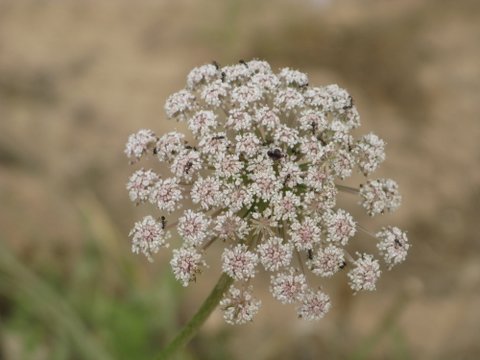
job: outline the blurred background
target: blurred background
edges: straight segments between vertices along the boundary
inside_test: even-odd
[[[431,0],[306,0],[256,1],[252,0],[168,1],[71,1],[0,0],[0,359],[150,359],[193,314],[218,278],[218,266],[214,265],[199,278],[197,284],[184,289],[172,279],[166,250],[153,264],[130,253],[129,228],[151,209],[132,206],[124,187],[132,170],[122,152],[128,135],[142,127],[151,128],[158,134],[176,127],[175,123],[164,121],[163,105],[167,95],[182,88],[189,69],[215,60],[224,65],[255,57],[269,61],[273,68],[288,66],[307,72],[313,85],[337,83],[351,92],[362,117],[362,133],[373,131],[387,141],[387,160],[375,175],[398,180],[404,200],[399,212],[369,220],[352,199],[345,198],[349,209],[363,225],[374,230],[389,223],[407,230],[413,245],[407,263],[383,274],[376,292],[352,295],[342,274],[325,286],[333,301],[333,309],[321,322],[309,323],[296,319],[294,309],[271,300],[266,280],[256,289],[264,304],[254,323],[235,328],[225,324],[217,310],[178,359],[480,359],[480,119],[480,2],[476,0],[439,1]]]

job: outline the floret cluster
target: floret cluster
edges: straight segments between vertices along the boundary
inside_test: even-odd
[[[390,179],[372,179],[371,175],[385,159],[385,142],[372,132],[355,139],[351,132],[360,125],[360,118],[351,95],[337,85],[318,87],[311,86],[305,73],[285,67],[275,74],[267,62],[254,60],[222,67],[215,63],[194,68],[188,75],[185,88],[170,96],[164,105],[168,119],[186,123],[191,134],[174,131],[159,135],[150,130],[142,129],[129,137],[125,152],[133,164],[146,156],[155,156],[162,165],[162,172],[141,168],[134,172],[126,185],[130,198],[135,204],[152,203],[159,211],[158,218],[148,216],[136,223],[131,233],[133,252],[145,254],[150,261],[162,247],[167,247],[173,237],[175,245],[170,263],[175,277],[186,287],[193,282],[206,266],[204,254],[212,244],[222,247],[221,270],[236,281],[220,303],[227,323],[239,324],[251,321],[262,303],[253,296],[252,280],[260,270],[271,274],[270,291],[273,297],[283,304],[296,304],[298,316],[308,320],[321,319],[331,307],[329,296],[315,283],[315,278],[326,278],[345,270],[352,291],[374,290],[381,271],[378,255],[389,268],[403,261],[410,246],[405,233],[396,227],[388,226],[373,234],[365,230],[377,242],[378,254],[366,254],[356,236],[362,229],[349,212],[336,206],[336,200],[340,191],[358,196],[359,203],[371,217],[398,209],[401,200],[396,182]],[[365,181],[357,190],[342,183],[355,172],[365,175]],[[181,208],[179,219],[173,219],[171,213]]]

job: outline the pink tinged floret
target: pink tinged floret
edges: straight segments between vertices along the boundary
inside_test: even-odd
[[[305,102],[308,106],[313,107],[317,110],[322,111],[322,113],[327,113],[331,111],[332,101],[330,96],[324,87],[309,87],[304,93]]]
[[[206,215],[201,212],[195,212],[189,209],[184,212],[183,216],[179,218],[177,229],[180,236],[188,245],[193,246],[200,246],[210,234],[208,229],[211,221]]]
[[[207,84],[220,76],[219,70],[217,69],[215,65],[211,64],[207,64],[202,66],[194,68],[190,72],[187,77],[187,88],[190,90],[194,90],[200,85]]]
[[[333,181],[332,175],[323,167],[319,166],[311,166],[307,171],[305,180],[305,184],[314,190],[321,192],[325,190],[325,188],[329,186]]]
[[[354,263],[354,268],[348,272],[349,284],[350,286],[355,292],[363,290],[372,291],[376,289],[376,283],[379,278],[381,273],[379,264],[378,260],[374,259],[372,255],[366,254],[357,254],[358,258]]]
[[[148,201],[150,194],[151,190],[159,180],[159,176],[151,170],[141,169],[132,174],[127,184],[127,189],[129,193],[130,200],[135,203],[138,204]]]
[[[217,157],[225,154],[230,145],[230,142],[225,132],[218,132],[214,133],[211,133],[206,136],[201,138],[199,142],[199,147],[202,153],[207,155],[211,155]]]
[[[263,149],[263,151],[259,153],[257,157],[250,158],[247,164],[247,169],[248,175],[251,180],[255,180],[263,176],[271,176],[274,180],[276,177],[273,167],[274,164],[272,159],[268,155],[268,151],[272,149]]]
[[[396,210],[400,206],[401,200],[398,190],[398,186],[396,182],[390,179],[379,179],[375,180],[371,180],[362,185],[360,189],[361,204],[370,216],[381,214],[387,211],[392,212]]]
[[[254,181],[251,187],[252,192],[259,198],[266,200],[269,200],[277,193],[281,187],[281,183],[278,182],[274,174],[269,172],[263,172],[255,175]]]
[[[178,183],[177,179],[173,178],[168,178],[166,179],[160,179],[151,190],[149,200],[151,203],[156,205],[161,210],[172,212],[180,206],[180,202],[183,198],[182,191]]]
[[[278,91],[277,95],[274,100],[275,107],[276,106],[284,111],[289,112],[301,108],[304,104],[304,97],[299,91],[292,88],[286,88],[286,89]]]
[[[300,208],[301,202],[300,197],[296,195],[290,191],[286,191],[284,195],[278,195],[273,198],[272,201],[274,208],[274,215],[277,220],[288,220],[293,221],[297,218],[298,210],[299,206]]]
[[[398,228],[396,227],[388,226],[383,228],[375,234],[380,241],[377,245],[377,247],[384,259],[387,264],[390,268],[402,262],[406,259],[410,245],[406,233]]]
[[[162,225],[151,216],[147,216],[135,224],[129,235],[132,239],[132,252],[136,254],[143,253],[151,263],[153,260],[152,255],[157,253],[161,247],[168,247],[166,240],[170,237],[170,233],[165,231]]]
[[[153,131],[146,129],[141,129],[136,133],[129,136],[124,152],[131,161],[132,163],[137,162],[140,158],[149,153],[153,151],[157,139]]]
[[[253,120],[252,116],[246,111],[242,109],[235,108],[230,111],[228,115],[227,120],[225,124],[226,127],[231,128],[236,131],[244,130],[248,130],[251,128]]]
[[[304,73],[300,72],[300,71],[288,68],[282,68],[278,76],[280,80],[284,82],[287,85],[294,85],[300,87],[302,87],[308,85],[308,76]]]
[[[260,140],[256,135],[251,133],[239,135],[235,136],[236,144],[235,150],[237,154],[243,154],[247,157],[252,157],[258,154],[260,148],[260,144],[261,144]]]
[[[296,186],[305,183],[303,178],[304,174],[300,168],[298,164],[292,161],[286,161],[282,166],[280,170],[279,176],[282,180],[284,186],[286,187],[295,188]]]
[[[266,61],[255,59],[248,61],[247,66],[248,64],[248,68],[252,74],[257,73],[264,74],[268,74],[272,73],[271,67],[269,63]]]
[[[304,199],[304,203],[305,213],[311,216],[318,216],[322,215],[326,211],[331,210],[336,204],[336,199],[337,191],[333,183],[333,186],[326,186],[319,192],[309,192],[305,194]]]
[[[234,88],[231,95],[232,102],[237,106],[242,109],[244,109],[254,103],[262,99],[262,93],[261,88],[254,84],[250,84],[248,85],[244,85]]]
[[[225,178],[236,177],[240,176],[244,165],[244,163],[240,160],[238,155],[235,154],[231,155],[226,155],[220,156],[214,164],[215,168],[216,175],[220,178]]]
[[[220,302],[220,306],[223,311],[223,316],[226,323],[233,325],[241,325],[252,321],[254,316],[256,315],[261,305],[261,301],[252,296],[252,288],[250,285],[248,288],[241,290],[232,285],[224,296],[224,297]]]
[[[324,87],[325,91],[329,97],[329,108],[328,110],[333,112],[342,113],[353,106],[352,99],[350,95],[346,90],[341,88],[337,84],[332,84]]]
[[[335,155],[331,161],[331,165],[332,171],[336,176],[342,180],[351,176],[352,174],[352,170],[355,165],[355,158],[347,151],[342,149],[337,151]]]
[[[188,126],[189,128],[195,136],[206,136],[216,128],[218,124],[217,117],[215,113],[211,111],[202,110],[195,113],[188,121]]]
[[[361,137],[355,144],[353,149],[353,153],[357,161],[358,167],[362,173],[366,176],[370,174],[375,171],[378,167],[385,159],[385,142],[376,135],[371,133]]]
[[[326,213],[323,218],[327,231],[327,240],[331,242],[345,246],[349,242],[350,238],[354,236],[356,232],[356,224],[352,216],[343,209],[339,209],[335,212],[331,211]]]
[[[281,145],[286,145],[289,147],[294,147],[298,142],[299,137],[298,136],[298,131],[285,125],[281,124],[282,125],[277,126],[274,132],[273,138],[276,144]]]
[[[300,305],[297,310],[298,317],[309,321],[318,320],[322,319],[325,315],[331,308],[331,304],[330,297],[326,294],[320,290],[316,292],[309,290],[302,296],[300,301]]]
[[[168,117],[171,118],[177,117],[179,119],[184,119],[180,117],[190,111],[192,111],[195,107],[195,97],[190,91],[186,90],[182,90],[170,96],[167,100],[165,104],[165,111]]]
[[[223,215],[220,215],[216,218],[214,230],[216,235],[220,239],[225,241],[230,240],[236,241],[245,239],[249,232],[250,228],[247,221],[236,215],[231,212],[228,212]]]
[[[336,150],[338,149],[350,152],[350,154],[353,150],[353,146],[354,140],[353,136],[343,129],[344,130],[334,130],[334,134],[330,137],[330,141],[329,145],[333,146],[332,150],[332,154],[336,154]],[[330,130],[332,130],[332,127],[330,127]],[[331,123],[334,124],[335,122]]]
[[[302,138],[300,148],[301,153],[305,156],[305,159],[315,164],[321,164],[324,160],[325,150],[325,146],[314,136],[309,136]],[[315,170],[318,166],[309,167],[309,170]]]
[[[257,263],[258,263],[258,257],[255,253],[248,250],[247,245],[239,244],[234,247],[225,249],[222,255],[222,268],[223,272],[227,274],[236,280],[246,280],[255,276]]]
[[[201,96],[205,103],[215,108],[221,106],[224,99],[228,94],[229,86],[225,83],[220,80],[217,80],[204,87],[203,92],[202,90]]]
[[[214,177],[209,177],[205,178],[199,178],[194,184],[190,193],[191,199],[195,204],[199,203],[204,210],[208,210],[215,206],[219,205],[222,200],[222,194],[220,190],[220,186],[221,184],[220,180]]]
[[[183,248],[173,250],[173,255],[170,264],[175,277],[184,287],[188,286],[191,281],[196,281],[196,277],[201,271],[201,267],[206,265],[202,258],[201,254],[194,248],[190,247],[181,247]]]
[[[253,196],[252,192],[242,187],[235,184],[227,184],[224,188],[222,194],[222,198],[224,199],[225,207],[230,211],[235,213],[239,211],[245,207],[250,207],[253,202]]]
[[[272,130],[280,124],[280,119],[278,115],[278,109],[272,109],[267,106],[265,106],[256,110],[255,117],[256,122],[270,131]]]
[[[322,112],[309,109],[304,111],[303,111],[298,119],[298,121],[301,130],[305,131],[314,135],[323,131],[327,128],[327,120],[325,114]]]
[[[290,265],[292,257],[293,248],[291,244],[287,243],[283,243],[282,239],[278,237],[272,236],[265,242],[258,246],[257,250],[260,257],[260,261],[264,267],[268,271],[277,271],[281,269]]]
[[[185,136],[182,134],[174,131],[167,133],[160,137],[156,143],[155,149],[157,156],[160,161],[170,161],[175,158],[177,154],[184,150],[185,146]]]
[[[273,74],[259,73],[260,74],[256,74],[252,77],[251,82],[260,88],[264,91],[270,93],[277,89],[280,83],[278,78]]]
[[[337,273],[341,268],[345,266],[344,252],[342,248],[331,245],[324,248],[320,248],[313,256],[312,259],[307,261],[307,264],[312,272],[316,275],[324,277],[330,277]]]
[[[307,288],[305,276],[302,274],[296,274],[294,270],[292,269],[288,272],[279,273],[271,276],[271,280],[270,291],[275,299],[279,301],[284,304],[290,304],[299,301],[302,297]]]
[[[198,171],[202,169],[203,161],[201,157],[199,152],[195,150],[184,150],[176,156],[172,163],[170,168],[173,174],[179,179],[190,181]]]
[[[321,231],[317,223],[313,218],[309,217],[305,217],[302,222],[295,222],[291,225],[289,233],[291,238],[292,242],[298,250],[310,250],[317,244],[321,241]]]
[[[243,64],[234,64],[236,65],[231,65],[223,67],[221,70],[224,74],[225,72],[225,77],[224,77],[226,82],[232,84],[238,83],[247,80],[252,74],[253,70]]]

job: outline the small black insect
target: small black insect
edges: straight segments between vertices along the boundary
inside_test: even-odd
[[[277,149],[271,149],[267,151],[267,155],[273,160],[279,160],[284,156],[280,149],[276,148]]]
[[[161,216],[161,223],[162,229],[165,229],[166,225],[166,218],[165,216]]]
[[[155,147],[153,147],[152,151],[154,155],[157,155],[158,153],[158,149],[155,145]],[[159,139],[159,138],[157,137],[156,139],[158,143]]]
[[[227,73],[223,72],[221,74],[221,81],[224,82],[225,82],[226,78],[226,74]]]
[[[311,260],[313,259],[313,251],[310,249],[308,249],[308,259]]]
[[[187,145],[189,144],[185,145],[185,149],[197,151],[196,147],[195,146]]]
[[[242,59],[238,61],[240,62],[238,63],[242,64],[248,68],[248,64]]]
[[[318,125],[316,125],[318,124],[314,121],[311,122],[312,134],[315,135],[317,128]]]
[[[185,166],[184,169],[185,173],[188,174],[191,169],[193,165],[193,162],[192,161],[188,161]]]
[[[211,140],[220,140],[225,139],[225,136],[216,136],[211,138],[213,139]]]
[[[217,61],[213,60],[212,62],[212,66],[213,65],[216,67],[217,71],[220,67],[219,63]]]
[[[339,266],[340,269],[344,269],[346,266],[347,264],[344,260]]]
[[[354,103],[353,97],[349,95],[349,104],[343,107],[343,110],[351,109],[353,107]]]
[[[403,246],[402,241],[401,243],[399,239],[395,239],[394,241],[397,246],[402,247]]]

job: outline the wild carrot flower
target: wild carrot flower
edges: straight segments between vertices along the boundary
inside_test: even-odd
[[[228,323],[233,325],[238,324],[243,324],[251,321],[260,308],[261,301],[253,297],[252,292],[252,286],[249,287],[243,290],[238,289],[231,285],[228,292],[223,300],[221,300],[220,305],[224,312],[224,320]]]
[[[360,126],[360,118],[351,95],[337,85],[312,87],[305,73],[286,67],[275,74],[267,62],[254,60],[223,67],[215,63],[194,68],[187,76],[186,87],[168,98],[165,105],[167,119],[186,123],[190,134],[173,131],[158,136],[151,130],[142,129],[129,137],[125,151],[132,164],[149,155],[159,161],[161,170],[139,169],[130,177],[127,186],[129,197],[134,204],[150,203],[159,210],[159,218],[148,216],[136,224],[131,232],[133,253],[143,253],[149,260],[174,236],[171,266],[175,277],[185,287],[195,281],[207,264],[204,257],[210,246],[222,247],[221,269],[235,284],[221,289],[221,305],[226,323],[239,324],[251,321],[262,303],[253,296],[253,284],[257,273],[263,270],[271,274],[269,289],[275,299],[284,304],[296,304],[298,316],[309,321],[322,318],[331,308],[330,298],[321,288],[321,279],[346,270],[349,284],[354,292],[374,290],[381,273],[380,262],[371,254],[362,252],[362,243],[370,240],[365,233],[377,240],[378,253],[389,268],[405,260],[409,246],[405,232],[390,225],[373,234],[358,224],[348,211],[336,206],[339,193],[352,193],[369,216],[374,216],[398,209],[401,200],[396,182],[390,179],[369,178],[385,159],[385,142],[372,132],[355,139],[351,131]],[[365,181],[356,188],[347,186],[345,182],[355,172],[365,175]],[[182,212],[177,220],[170,215],[179,208]]]
[[[298,317],[307,320],[318,320],[324,317],[325,314],[330,310],[331,304],[329,296],[321,291],[314,292],[313,290],[309,289],[304,295],[301,300],[300,305],[297,310]]]

